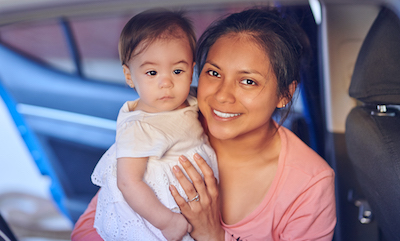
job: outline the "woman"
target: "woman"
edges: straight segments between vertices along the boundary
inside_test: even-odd
[[[298,29],[274,10],[255,8],[231,15],[211,25],[202,36],[199,41],[196,60],[199,76],[198,101],[204,128],[217,155],[220,181],[218,185],[211,170],[199,156],[194,157],[204,175],[204,181],[184,156],[179,159],[194,184],[189,182],[177,166],[173,170],[189,198],[196,201],[186,202],[172,186],[171,191],[183,214],[193,226],[191,236],[197,240],[332,240],[333,232],[336,222],[334,188],[334,173],[324,160],[287,129],[277,124],[272,118],[275,108],[290,108],[291,99],[299,80],[299,71],[302,48],[298,35]],[[72,238],[76,240],[83,240],[82,234],[96,235],[94,228],[89,228],[93,220],[93,204],[97,201],[95,197],[86,212],[77,223]]]

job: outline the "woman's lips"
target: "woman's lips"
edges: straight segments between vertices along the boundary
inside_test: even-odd
[[[241,115],[241,113],[226,113],[218,111],[214,109],[213,112],[215,115],[221,118],[231,118],[236,117]]]

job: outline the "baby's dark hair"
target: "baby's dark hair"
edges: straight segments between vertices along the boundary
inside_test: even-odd
[[[196,71],[199,76],[205,63],[209,49],[220,37],[232,34],[244,33],[251,37],[264,50],[270,60],[273,71],[277,79],[278,86],[277,91],[278,96],[291,100],[292,96],[290,91],[289,86],[293,81],[300,82],[300,68],[303,49],[300,38],[299,34],[303,32],[297,24],[286,18],[275,8],[269,7],[263,7],[249,9],[241,12],[232,14],[227,17],[215,22],[203,33],[198,42],[196,54]]]
[[[120,36],[118,47],[121,64],[126,65],[133,56],[135,50],[142,42],[146,44],[135,55],[139,54],[142,51],[150,44],[154,41],[161,38],[182,38],[182,31],[186,35],[193,53],[193,58],[195,58],[195,53],[196,37],[190,20],[184,16],[184,12],[180,11],[170,11],[166,9],[152,9],[140,13],[131,18],[126,24],[123,29]]]

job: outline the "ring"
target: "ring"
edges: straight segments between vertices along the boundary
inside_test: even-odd
[[[198,192],[197,195],[192,199],[187,202],[190,202],[194,201],[198,202],[200,198]]]

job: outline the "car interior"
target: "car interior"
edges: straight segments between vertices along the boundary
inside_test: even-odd
[[[324,0],[250,1],[241,0],[157,1],[126,0],[106,1],[48,1],[30,5],[0,6],[0,95],[42,175],[48,176],[51,180],[50,190],[54,204],[60,212],[74,224],[98,189],[90,180],[90,176],[97,162],[103,154],[114,142],[117,113],[124,102],[138,98],[137,93],[125,84],[117,50],[119,34],[126,21],[135,14],[151,7],[160,7],[184,9],[192,20],[198,37],[212,21],[228,14],[256,5],[273,5],[298,22],[308,37],[307,60],[301,73],[301,83],[293,110],[284,124],[327,161],[335,172],[337,219],[334,241],[360,240],[373,241],[400,240],[400,142],[400,4],[397,0],[345,1]],[[24,237],[16,235],[10,227],[6,212],[0,207],[0,239],[13,240]],[[2,167],[6,161],[0,159]],[[193,85],[198,84],[194,78]]]
[[[389,240],[397,240],[400,236],[400,231],[398,227],[399,220],[398,216],[399,210],[397,202],[400,198],[400,192],[396,184],[400,175],[399,163],[400,151],[400,140],[399,136],[400,126],[399,108],[400,100],[399,62],[400,56],[400,22],[398,17],[388,9],[382,9],[373,24],[364,41],[357,59],[348,94],[364,104],[352,109],[347,118],[345,136],[348,153],[358,181],[383,234]]]

